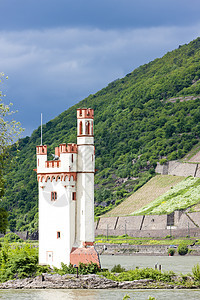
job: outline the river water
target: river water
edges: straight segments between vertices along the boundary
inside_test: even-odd
[[[186,299],[189,300],[200,300],[200,290],[76,290],[58,290],[0,290],[0,299],[7,300],[60,300],[122,300],[125,295],[128,294],[131,300],[147,300],[149,296],[154,297],[158,300],[167,300],[171,299],[182,300]]]
[[[56,300],[60,300],[64,299],[69,300],[115,300],[122,300],[125,295],[128,294],[131,300],[147,300],[149,296],[154,297],[158,300],[172,299],[181,300],[185,299],[190,300],[200,300],[200,290],[180,290],[176,289],[170,290],[119,290],[115,289],[105,290],[68,290],[60,289],[58,290],[0,290],[0,299],[7,300]],[[192,268],[195,264],[200,263],[200,256],[187,256],[183,257],[179,256],[170,257],[166,256],[100,256],[102,267],[110,269],[116,264],[120,264],[127,269],[131,269],[136,267],[153,267],[157,263],[162,265],[162,270],[172,270],[177,273],[191,273]]]
[[[162,265],[161,266],[163,271],[167,271],[171,270],[175,272],[176,273],[181,273],[185,274],[193,272],[192,271],[192,267],[198,263],[200,264],[200,256],[179,256],[181,255],[173,256],[140,256],[136,255],[128,256],[123,256],[115,255],[117,256],[101,255],[100,258],[102,268],[107,268],[110,270],[114,265],[119,264],[127,269],[133,269],[136,267],[142,268],[147,267],[154,268],[156,264]]]

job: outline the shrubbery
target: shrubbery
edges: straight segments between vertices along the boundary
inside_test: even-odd
[[[168,250],[168,254],[171,256],[173,256],[175,253],[175,249],[173,248],[169,248]]]
[[[102,273],[106,278],[117,281],[130,281],[142,279],[153,279],[158,281],[171,282],[173,277],[175,274],[175,273],[171,271],[167,272],[162,272],[158,270],[156,270],[152,268],[146,268],[140,269],[136,268],[136,269],[123,272],[118,275],[116,275],[108,271]]]
[[[57,273],[61,275],[68,274],[76,274],[76,269],[71,264],[68,266],[61,262],[61,269],[56,268],[52,269],[48,266],[42,266],[38,264],[38,248],[34,247],[29,244],[17,246],[15,248],[11,248],[8,242],[4,242],[2,248],[0,252],[0,283],[8,280],[15,279],[19,278],[20,279],[39,275],[43,273]],[[91,274],[99,272],[100,270],[97,264],[91,262],[90,264],[86,264],[80,263],[78,269],[79,274]]]
[[[30,246],[30,245],[21,246],[21,247],[18,246],[12,250],[8,243],[9,242],[4,242],[4,244],[1,250],[0,255],[0,281],[5,281],[16,278],[24,278],[32,276],[37,273],[38,269],[38,249]]]
[[[83,275],[88,274],[95,274],[100,271],[100,269],[96,263],[90,262],[92,263],[87,264],[81,263],[79,263],[78,269],[78,273]],[[75,274],[77,271],[75,267],[71,264],[69,264],[69,266],[63,263],[61,263],[61,268],[59,269],[55,267],[54,266],[53,272],[61,275],[68,274]]]
[[[198,263],[197,265],[195,265],[192,269],[193,276],[196,281],[200,281],[200,267]]]
[[[186,255],[188,253],[188,249],[187,245],[186,245],[182,243],[182,245],[181,243],[178,247],[178,250],[177,250],[180,256],[181,255]]]
[[[13,242],[23,242],[23,239],[22,239],[16,234],[12,232],[7,234],[6,234],[3,239],[4,241]]]
[[[121,273],[125,271],[125,268],[123,267],[119,264],[117,265],[115,265],[111,270],[111,272],[116,273]]]

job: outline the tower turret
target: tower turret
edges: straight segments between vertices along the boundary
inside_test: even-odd
[[[37,173],[43,173],[45,170],[45,163],[47,160],[47,146],[45,145],[41,145],[36,147],[37,163]]]
[[[94,110],[90,108],[88,109],[77,109],[77,123],[78,127],[77,132],[78,132],[77,139],[78,154],[77,193],[77,212],[79,213],[77,216],[77,229],[78,227],[77,236],[77,240],[83,245],[88,244],[86,243],[92,244],[94,241],[94,226],[91,226],[91,222],[93,225],[94,217],[94,183],[95,161],[94,145],[93,128]]]

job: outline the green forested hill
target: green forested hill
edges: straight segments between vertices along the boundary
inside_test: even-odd
[[[160,58],[138,68],[126,76],[111,83],[105,88],[95,94],[90,96],[64,112],[44,126],[43,135],[43,142],[48,145],[48,154],[53,153],[54,147],[62,143],[76,142],[76,107],[90,107],[95,109],[95,128],[96,166],[98,170],[95,179],[95,211],[97,215],[119,203],[125,198],[135,191],[149,179],[153,176],[155,164],[158,160],[167,158],[169,160],[181,158],[199,141],[200,133],[200,37],[187,45],[184,45]],[[11,153],[13,160],[12,165],[7,172],[6,178],[7,182],[5,195],[0,204],[10,212],[10,228],[20,230],[28,229],[33,232],[37,226],[37,188],[36,175],[33,170],[36,164],[35,148],[40,142],[40,127],[31,136],[20,140],[17,151],[14,146]]]

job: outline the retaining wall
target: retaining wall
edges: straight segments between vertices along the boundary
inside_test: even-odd
[[[106,243],[106,249],[104,245],[105,244],[95,244],[95,248],[100,255],[154,255],[152,256],[159,255],[166,255],[170,246],[168,245],[129,245],[124,243],[119,245],[114,244],[110,244],[108,243],[110,242]],[[191,246],[188,248],[192,250],[193,251],[189,254],[191,255],[200,255],[200,245],[195,246]]]
[[[191,176],[196,177],[200,177],[200,165],[196,163],[183,163],[176,161],[170,161],[163,165],[160,165],[158,162],[155,171],[155,172],[160,174],[163,175],[186,176],[184,177]]]
[[[168,235],[172,235],[175,237],[191,235],[192,236],[200,237],[200,212],[190,213],[176,211],[173,218],[174,220],[174,224],[169,225],[167,219],[167,215],[157,215],[135,216],[113,217],[114,218],[106,217],[101,217],[95,231],[95,235],[111,235],[115,236],[127,234],[131,236],[140,237],[164,237]]]

